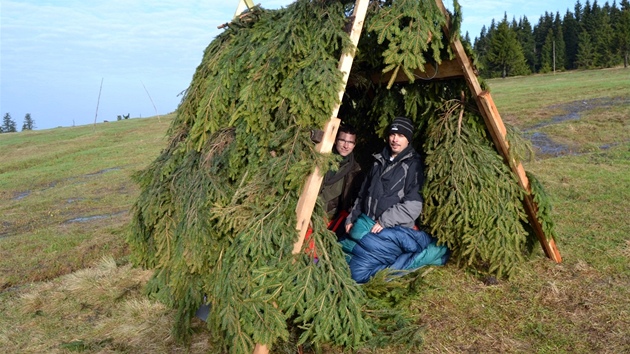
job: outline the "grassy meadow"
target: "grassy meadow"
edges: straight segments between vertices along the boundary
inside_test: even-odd
[[[426,285],[406,304],[423,326],[424,353],[630,353],[630,69],[618,68],[603,70],[580,71],[492,80],[487,81],[502,118],[527,134],[541,135],[559,147],[553,155],[544,152],[524,166],[539,178],[551,198],[562,264],[547,259],[539,246],[512,279],[488,284],[451,264],[422,270]],[[218,353],[201,321],[195,321],[191,343],[177,344],[170,335],[174,312],[142,294],[150,272],[130,266],[125,240],[130,210],[139,190],[130,177],[153,161],[166,143],[166,132],[173,116],[162,116],[89,125],[0,135],[0,350],[7,353]],[[400,354],[400,348],[361,349],[358,353]]]

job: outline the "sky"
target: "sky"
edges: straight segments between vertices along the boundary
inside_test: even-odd
[[[0,114],[9,113],[20,131],[26,114],[31,114],[36,130],[84,125],[116,120],[118,115],[134,118],[162,115],[175,111],[191,81],[196,68],[200,64],[204,49],[222,31],[218,26],[231,20],[240,1],[233,0],[0,0]],[[572,11],[577,0],[459,0],[463,12],[462,35],[468,31],[471,39],[477,38],[483,25],[488,28],[493,17],[498,23],[507,14],[509,20],[526,16],[533,27],[545,12],[565,14],[568,8]],[[291,4],[293,0],[253,0],[264,8],[275,9]],[[444,0],[446,8],[452,8],[452,0]]]

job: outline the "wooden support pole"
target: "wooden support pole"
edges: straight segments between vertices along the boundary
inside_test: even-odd
[[[443,60],[439,65],[434,63],[426,63],[423,70],[417,69],[413,71],[416,80],[436,80],[460,77],[464,77],[464,73],[461,67],[457,61],[454,59],[452,60]],[[384,84],[390,82],[393,71],[384,74],[380,73],[373,74],[371,78],[372,82]],[[399,70],[393,82],[406,82],[410,81],[406,74],[401,70]]]
[[[469,88],[473,94],[497,150],[502,155],[504,160],[516,175],[520,186],[527,192],[523,202],[530,224],[533,228],[546,255],[557,263],[561,263],[562,259],[553,239],[548,240],[537,217],[538,206],[533,200],[530,185],[524,169],[521,163],[510,159],[509,154],[509,143],[506,138],[506,128],[495,105],[489,92],[482,90],[472,66],[459,38],[453,41],[451,46],[462,69]],[[448,19],[448,13],[441,0],[436,0],[436,4]],[[447,24],[443,29],[448,37],[450,33],[450,29]]]
[[[518,183],[524,190],[528,192],[525,196],[523,201],[530,225],[532,226],[547,257],[559,263],[563,260],[555,244],[554,240],[547,238],[537,217],[538,207],[531,194],[531,188],[524,168],[521,163],[513,160],[509,161],[509,144],[506,138],[506,130],[495,105],[489,93],[485,90],[479,97],[478,101],[482,109],[481,110],[489,130],[494,130],[498,137],[499,143],[495,143],[505,160],[517,176]]]
[[[333,109],[330,120],[326,122],[323,129],[324,133],[323,140],[316,145],[315,150],[320,153],[330,153],[332,149],[340,122],[337,117],[345,91],[353,61],[367,11],[369,0],[356,0],[352,17],[353,23],[350,34],[350,38],[355,50],[350,53],[342,54],[338,67],[343,74],[343,83],[338,93],[338,102]],[[308,229],[313,210],[315,206],[323,178],[318,167],[316,167],[307,179],[296,208],[297,223],[296,228],[299,232],[298,240],[295,243],[292,253],[295,254],[301,252],[305,236]],[[269,349],[266,345],[258,343],[255,347],[253,354],[269,354]]]

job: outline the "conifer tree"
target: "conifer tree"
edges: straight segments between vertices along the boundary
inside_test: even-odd
[[[530,72],[535,72],[536,66],[536,47],[535,40],[533,34],[533,30],[529,21],[526,16],[523,16],[519,22],[516,32],[517,32],[517,37],[522,48],[525,59]]]
[[[25,116],[22,128],[22,131],[28,130],[32,130],[35,128],[34,121],[31,117],[30,113],[27,113]]]
[[[552,54],[554,58],[553,62],[556,70],[560,70],[560,71],[565,69],[566,53],[566,48],[563,29],[562,22],[560,18],[559,12],[557,12],[555,17],[553,29],[554,41],[554,49]]]
[[[629,66],[630,56],[630,1],[626,0],[621,0],[620,5],[620,11],[618,15],[616,24],[615,28],[616,36],[616,44],[619,49],[619,52],[623,61],[625,69]]]
[[[543,47],[548,39],[549,32],[553,27],[553,17],[546,11],[545,14],[539,18],[539,22],[535,27],[533,31],[536,43],[537,63],[537,71],[540,72],[542,67],[545,62],[549,64],[548,68],[551,68],[551,64],[548,56],[543,59]]]
[[[522,49],[517,39],[515,31],[509,25],[507,19],[507,15],[505,15],[503,20],[499,24],[496,31],[491,40],[487,56],[489,68],[494,74],[499,74],[501,77],[528,74]]]
[[[485,24],[481,29],[479,37],[474,40],[473,47],[474,51],[477,55],[479,59],[479,63],[478,68],[484,77],[490,76],[486,72],[487,64],[487,54],[489,46],[490,40],[490,33],[487,32]]]
[[[598,54],[595,64],[598,67],[611,67],[620,61],[620,57],[614,54],[615,50],[614,45],[614,31],[611,24],[609,6],[601,7],[597,6],[596,0],[593,4],[593,19],[596,29],[591,38],[595,50]]]
[[[565,67],[568,69],[576,69],[575,63],[577,54],[578,45],[579,27],[578,21],[568,9],[563,19],[563,35],[565,43],[566,52],[565,63]]]
[[[591,40],[591,36],[585,31],[581,31],[579,38],[578,50],[576,60],[576,66],[581,69],[593,69],[598,61],[598,53],[596,52]]]
[[[469,33],[467,30],[466,32],[463,38],[462,37],[462,42],[467,44],[472,47],[472,44]]]
[[[550,28],[548,31],[547,36],[543,45],[541,49],[540,58],[540,66],[539,73],[548,73],[552,71],[553,67],[553,52],[554,42],[553,29]]]
[[[16,132],[16,124],[9,113],[6,113],[4,117],[3,116],[2,131],[4,133]]]
[[[583,7],[579,0],[577,0],[575,5],[574,8],[574,14],[575,18],[578,23],[582,23],[583,19]]]
[[[580,21],[581,29],[587,31],[589,35],[595,33],[596,27],[595,20],[593,14],[592,8],[589,0],[586,0],[585,4],[581,12]]]

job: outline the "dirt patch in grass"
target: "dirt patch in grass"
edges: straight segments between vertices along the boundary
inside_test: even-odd
[[[522,129],[524,136],[530,140],[539,158],[554,157],[565,155],[582,153],[600,149],[607,149],[613,146],[630,141],[627,135],[630,131],[628,125],[629,119],[627,113],[630,109],[630,97],[606,97],[584,100],[578,100],[563,104],[549,106],[544,109],[554,113],[551,118],[531,125]],[[602,126],[609,127],[609,130],[603,130]]]

